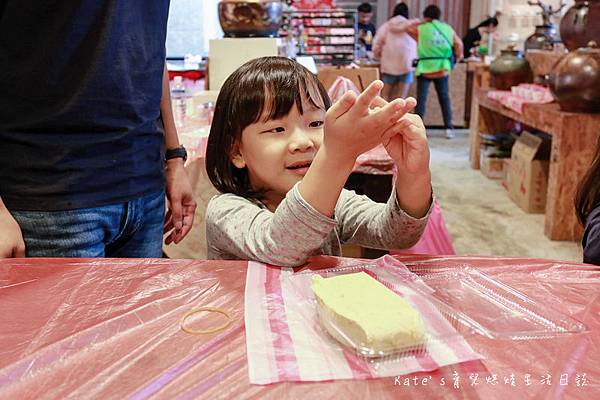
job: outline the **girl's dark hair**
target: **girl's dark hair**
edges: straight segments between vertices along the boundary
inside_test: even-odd
[[[326,110],[330,107],[331,103],[327,92],[316,76],[299,63],[284,57],[263,57],[248,61],[231,74],[224,83],[218,96],[206,150],[206,168],[210,180],[217,190],[223,193],[231,193],[247,198],[261,198],[261,192],[252,190],[246,168],[240,169],[234,166],[230,159],[240,142],[243,129],[260,120],[266,121],[286,116],[295,105],[303,115],[302,98],[306,99],[315,107]]]
[[[484,27],[488,26],[492,26],[497,27],[498,25],[498,19],[495,17],[489,17],[480,23],[476,28]]]
[[[435,5],[428,5],[423,12],[423,16],[424,18],[428,18],[436,20],[439,20],[441,15],[441,11],[439,7]]]
[[[600,206],[600,138],[597,144],[596,152],[590,168],[581,181],[578,187],[575,202],[576,212],[580,222],[585,225],[587,218],[594,208]]]
[[[394,17],[400,15],[408,19],[409,17],[409,11],[408,7],[405,3],[401,2],[396,5],[394,9],[393,14]]]

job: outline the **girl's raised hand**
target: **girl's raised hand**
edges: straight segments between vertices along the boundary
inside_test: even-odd
[[[417,114],[406,114],[393,126],[385,132],[382,142],[388,153],[395,162],[398,167],[398,173],[416,175],[429,173],[429,161],[430,155],[426,132],[422,119]],[[416,105],[416,101],[412,98],[407,98],[406,102],[411,105],[411,108]]]
[[[378,95],[383,86],[382,82],[378,80],[372,83],[358,96],[352,91],[348,92],[328,110],[325,120],[323,145],[335,150],[338,156],[342,156],[354,160],[362,153],[371,149],[383,141],[384,136],[398,121],[405,114],[415,105],[409,104],[403,99],[397,99],[387,104],[373,108],[378,99]]]

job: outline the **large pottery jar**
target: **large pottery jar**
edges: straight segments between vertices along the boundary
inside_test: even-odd
[[[522,53],[518,50],[514,49],[514,46],[509,46],[508,48],[501,51],[501,55],[492,62],[490,66],[490,86],[500,90],[510,90],[511,87],[523,83],[529,83],[533,81],[533,74],[528,61],[524,58]]]
[[[548,78],[550,89],[558,101],[562,110],[570,112],[600,113],[600,51],[596,43],[592,41],[586,47],[570,52],[557,62]]]
[[[563,42],[567,48],[571,51],[581,47],[585,47],[589,41],[593,40],[600,44],[600,0],[576,0],[575,4],[569,9],[563,17],[560,23],[560,34]]]
[[[220,24],[226,37],[276,37],[283,21],[283,5],[281,1],[277,0],[221,0],[218,5],[219,18]]]
[[[556,27],[552,24],[547,25],[537,25],[534,34],[533,34],[527,38],[524,45],[525,51],[532,50],[552,50],[555,43],[559,43],[560,41]]]

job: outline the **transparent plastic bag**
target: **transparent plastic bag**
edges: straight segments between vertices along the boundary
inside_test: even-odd
[[[433,352],[443,347],[454,348],[471,335],[480,335],[491,339],[512,340],[540,339],[579,333],[587,331],[586,326],[580,322],[533,300],[516,290],[492,278],[478,269],[467,265],[449,270],[438,270],[426,268],[418,268],[411,272],[402,264],[396,261],[394,265],[373,263],[297,273],[287,277],[295,294],[295,301],[301,302],[301,316],[306,324],[311,324],[325,342],[332,346],[341,346],[372,362],[402,362],[402,358],[413,357],[417,354]],[[363,342],[357,341],[348,328],[326,313],[319,306],[309,283],[315,274],[326,277],[358,272],[365,272],[405,299],[420,312],[426,328],[424,339],[420,344],[402,347],[374,348]]]

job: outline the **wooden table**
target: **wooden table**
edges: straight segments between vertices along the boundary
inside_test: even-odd
[[[479,133],[498,133],[506,130],[507,118],[552,135],[552,139],[547,200],[545,214],[545,235],[553,240],[580,240],[583,230],[576,217],[574,206],[574,198],[579,181],[590,167],[596,145],[600,135],[600,114],[571,113],[560,111],[558,104],[525,104],[521,114],[503,107],[500,103],[487,97],[487,90],[480,90],[477,97],[479,113],[478,125],[472,127],[471,138],[471,164],[474,169],[479,169],[479,150],[481,142]]]

